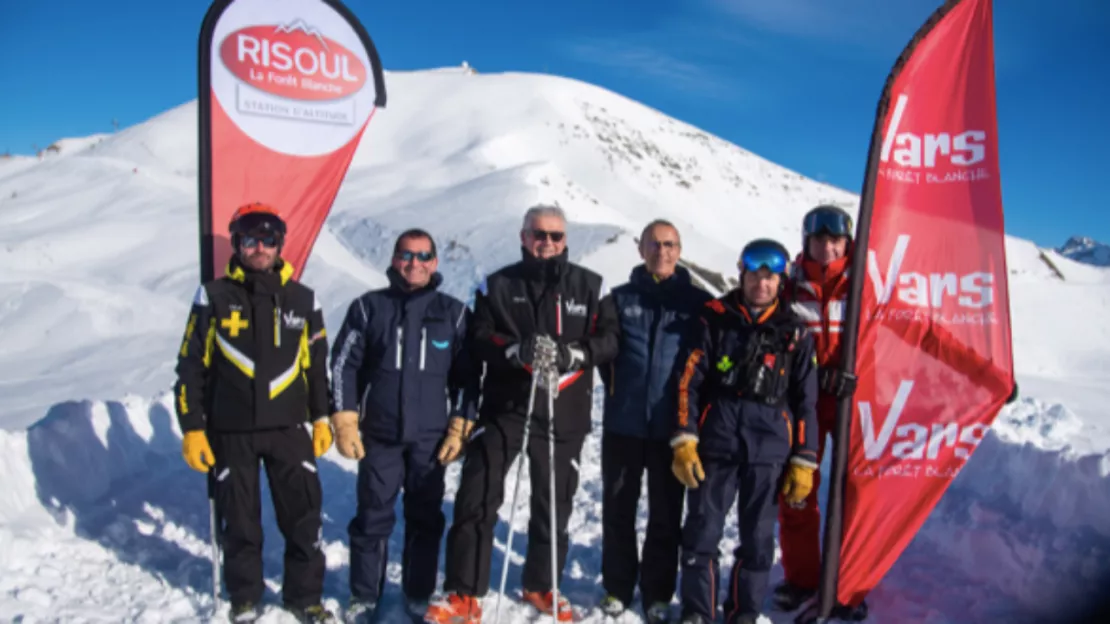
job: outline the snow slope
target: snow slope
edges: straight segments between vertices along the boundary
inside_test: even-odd
[[[0,398],[0,616],[30,620],[155,621],[196,619],[209,609],[204,481],[180,462],[180,441],[169,395],[175,352],[197,277],[195,103],[190,102],[111,136],[66,141],[57,153],[0,161]],[[328,325],[337,328],[350,298],[382,284],[394,235],[408,227],[425,227],[438,239],[446,291],[466,300],[483,274],[520,256],[516,236],[524,209],[536,201],[557,202],[569,212],[571,257],[619,284],[638,261],[633,239],[648,220],[663,216],[679,225],[687,258],[713,271],[733,276],[736,251],[749,239],[772,235],[797,252],[801,214],[817,202],[835,202],[854,212],[857,196],[804,177],[624,97],[578,81],[530,74],[476,74],[449,69],[388,73],[390,103],[371,123],[303,276],[325,303]],[[1110,273],[1011,237],[1007,240],[1017,369],[1024,399],[1007,409],[906,554],[873,596],[872,621],[991,621],[1074,605],[1107,569],[1110,528],[1110,424],[1104,410],[1110,376]],[[590,619],[600,594],[600,444],[594,433],[584,449],[565,590]],[[346,596],[346,524],[354,504],[353,465],[332,452],[322,462],[329,599],[333,605]],[[281,543],[267,503],[266,572],[271,591],[279,590]],[[737,535],[733,521],[723,548],[726,570]],[[396,597],[400,569],[392,564],[390,595]],[[517,540],[513,562],[522,562],[523,540]],[[453,497],[457,466],[449,474],[449,499]],[[527,619],[527,611],[516,607],[510,620]],[[265,620],[284,621],[275,610]]]

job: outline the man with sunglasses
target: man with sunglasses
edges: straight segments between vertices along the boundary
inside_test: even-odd
[[[620,343],[618,355],[600,374],[606,387],[601,457],[603,489],[603,546],[601,567],[606,594],[600,606],[609,617],[618,617],[631,604],[638,579],[644,613],[649,624],[668,621],[671,601],[676,588],[684,487],[671,473],[672,452],[669,443],[673,428],[676,393],[670,377],[682,343],[694,329],[699,329],[698,314],[711,295],[693,284],[688,270],[678,265],[682,244],[676,227],[666,220],[654,220],[643,229],[638,249],[644,262],[633,269],[628,282],[614,289],[611,295],[620,321]],[[647,476],[648,520],[641,561],[635,528],[644,472]]]
[[[607,362],[617,353],[618,327],[610,299],[603,304],[602,276],[568,261],[565,217],[560,207],[541,205],[527,210],[521,232],[522,260],[489,274],[475,294],[472,334],[474,352],[486,365],[478,425],[470,440],[455,501],[454,520],[447,538],[445,596],[430,607],[425,622],[469,622],[482,620],[479,599],[488,592],[494,531],[504,496],[504,480],[515,457],[524,450],[530,463],[531,501],[527,551],[522,580],[524,598],[542,613],[555,613],[562,622],[574,617],[569,603],[560,592],[558,605],[554,605],[551,551],[552,539],[557,539],[559,574],[564,566],[568,548],[567,527],[579,478],[577,464],[583,442],[591,427],[593,367]],[[553,462],[549,458],[547,390],[537,391],[528,441],[523,439],[532,377],[531,366],[537,343],[556,342],[559,389],[554,405],[555,448]],[[556,479],[556,500],[552,502],[549,481],[552,469]],[[555,504],[557,526],[550,527],[550,505]]]
[[[190,467],[214,475],[216,503],[223,520],[224,577],[231,602],[231,621],[253,622],[264,593],[259,462],[264,462],[279,527],[285,540],[283,605],[303,622],[326,622],[335,619],[321,604],[325,559],[321,546],[321,486],[315,462],[332,445],[332,434],[328,421],[327,343],[322,311],[313,291],[291,278],[294,268],[280,257],[287,226],[272,207],[256,202],[237,209],[228,228],[234,251],[224,277],[203,284],[197,289],[178,356],[175,406],[183,435],[183,456]],[[314,424],[311,438],[306,432],[306,420]]]
[[[807,498],[812,488],[812,475],[817,466],[816,426],[817,370],[813,342],[800,319],[779,300],[790,267],[788,251],[777,242],[761,238],[748,244],[740,253],[740,287],[706,304],[700,317],[701,326],[676,366],[678,405],[677,430],[672,438],[674,475],[688,487],[687,515],[682,534],[682,623],[693,624],[716,622],[719,582],[718,551],[726,516],[734,501],[738,504],[739,542],[723,607],[727,624],[754,624],[759,617],[774,557],[774,528],[780,488],[784,501],[791,505]]]
[[[817,464],[822,462],[827,437],[835,431],[838,401],[855,393],[856,378],[842,374],[840,367],[840,336],[848,299],[854,229],[852,217],[840,207],[820,204],[808,212],[803,219],[802,251],[791,275],[785,295],[795,313],[803,320],[814,337],[818,367],[817,438]],[[797,504],[781,506],[779,521],[784,581],[774,589],[772,598],[776,609],[793,612],[816,595],[820,579],[820,540],[821,518],[818,503],[819,471],[814,471],[814,488],[809,496]],[[954,369],[997,389],[1011,392],[1008,403],[1016,399],[1017,387],[999,368],[961,343],[940,325],[911,323],[901,336]],[[835,605],[832,616],[839,619],[858,621],[867,618],[867,603],[861,600],[857,605]],[[817,608],[814,602],[806,612]],[[814,614],[803,613],[802,620]]]
[[[350,602],[345,616],[350,624],[372,621],[385,581],[396,498],[402,488],[405,537],[401,559],[403,588],[411,615],[422,617],[436,583],[440,545],[446,522],[442,509],[445,467],[460,456],[475,420],[479,378],[466,342],[470,312],[464,303],[438,289],[442,283],[434,240],[425,230],[413,229],[403,232],[395,242],[391,266],[387,271],[390,286],[363,294],[351,304],[334,343],[332,355],[333,411],[337,450],[345,457],[358,460],[357,511],[348,526],[350,545]]]

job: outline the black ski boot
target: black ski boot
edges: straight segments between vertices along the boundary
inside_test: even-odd
[[[778,610],[786,612],[793,612],[802,606],[816,595],[816,590],[802,588],[785,581],[784,581],[772,590],[772,600],[774,607]]]
[[[244,624],[256,622],[260,615],[257,606],[252,603],[249,602],[240,604],[233,604],[230,609],[229,620],[234,624]]]
[[[832,608],[831,617],[844,621],[857,622],[865,620],[868,615],[868,607],[866,601],[862,601],[857,607],[852,607],[838,603]]]
[[[295,616],[301,624],[336,624],[338,621],[334,614],[327,610],[322,604],[301,608],[286,606],[286,610]]]

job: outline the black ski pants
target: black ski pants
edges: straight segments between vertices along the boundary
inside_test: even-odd
[[[260,461],[265,468],[278,526],[284,538],[285,547],[284,558],[283,603],[290,608],[302,608],[320,603],[326,559],[322,551],[321,514],[322,493],[310,434],[303,425],[288,428],[244,433],[212,433],[210,443],[215,456],[216,500],[223,521],[220,533],[224,556],[223,572],[228,593],[233,604],[249,602],[260,604],[264,592],[262,556],[263,532],[261,522]]]
[[[376,601],[381,597],[389,555],[389,541],[396,521],[395,506],[398,495],[403,486],[404,543],[402,555],[402,584],[405,595],[414,600],[426,600],[434,591],[437,578],[439,549],[445,526],[442,504],[445,489],[444,476],[445,470],[436,457],[440,439],[427,439],[409,443],[386,443],[367,437],[364,457],[358,465],[356,514],[348,526],[350,545],[350,589],[352,598],[367,601]]]
[[[685,487],[671,472],[673,453],[668,441],[643,439],[606,432],[602,435],[603,527],[602,573],[605,591],[619,599],[627,606],[631,604],[638,577],[642,602],[646,607],[656,602],[669,603],[675,591],[678,571],[678,560]],[[643,473],[647,474],[648,498],[648,522],[641,563],[638,550],[636,524]]]
[[[733,502],[737,501],[740,544],[737,548],[724,603],[725,623],[737,622],[740,617],[759,614],[767,589],[769,572],[774,560],[774,531],[777,514],[777,502],[783,468],[782,464],[753,464],[730,458],[702,456],[705,479],[698,488],[688,490],[687,516],[682,535],[682,572],[681,595],[683,616],[696,614],[715,622],[720,578],[718,556],[726,516]]]
[[[524,422],[521,416],[510,415],[479,422],[468,446],[455,502],[453,523],[447,535],[445,591],[476,597],[484,596],[489,590],[493,539],[499,510],[505,498],[505,478],[521,448]],[[527,447],[528,467],[531,490],[527,547],[522,579],[523,590],[548,593],[552,588],[550,505],[550,469],[547,422],[537,418],[532,423]],[[567,439],[556,439],[554,468],[556,476],[556,506],[557,564],[560,575],[565,565],[568,549],[567,525],[572,511],[573,498],[579,484],[578,461],[585,435],[578,435]]]

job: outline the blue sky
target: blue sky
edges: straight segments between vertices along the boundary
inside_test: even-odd
[[[858,193],[879,91],[892,64],[909,38],[941,0],[564,0],[556,4],[517,0],[377,2],[346,0],[370,32],[388,69],[414,69],[458,65],[464,58],[481,72],[512,71],[549,72],[593,83],[638,100],[807,175]],[[1104,187],[1110,169],[1110,0],[995,0],[996,65],[1003,192],[1008,232],[1047,246],[1061,245],[1069,235],[1084,234],[1110,243],[1110,213]],[[196,37],[209,2],[202,0],[4,0],[0,32],[6,51],[0,64],[0,152],[28,153],[58,138],[111,131],[113,118],[124,128],[196,97]]]

